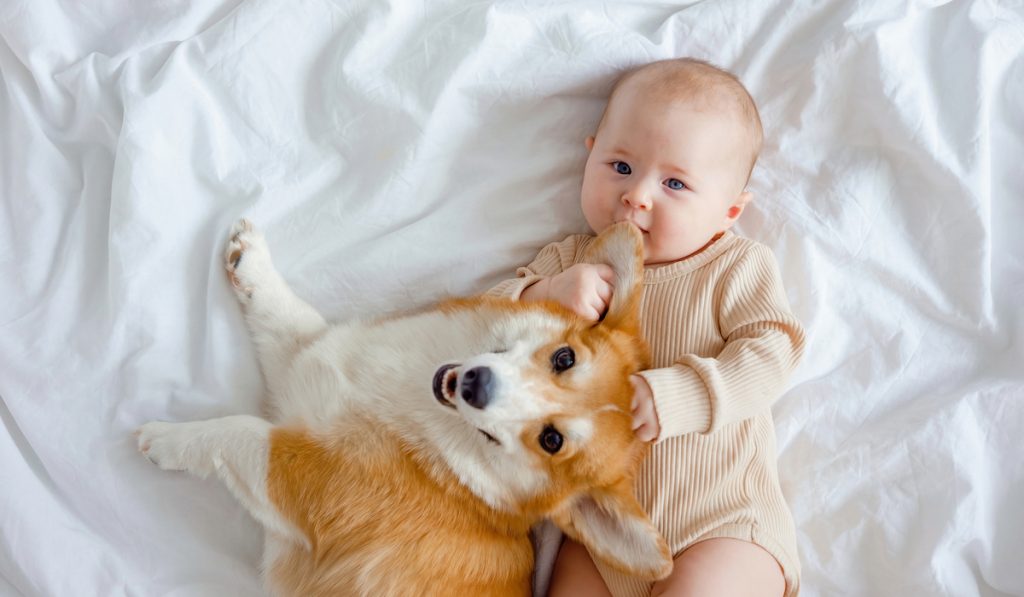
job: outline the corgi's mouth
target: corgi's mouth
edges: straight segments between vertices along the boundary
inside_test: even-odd
[[[447,364],[440,367],[435,373],[433,379],[433,393],[438,402],[447,407],[454,409],[457,408],[453,402],[457,386],[458,375],[456,370],[458,366],[457,364]]]
[[[437,401],[444,406],[450,408],[458,410],[454,402],[458,385],[458,374],[457,372],[458,364],[447,364],[441,366],[434,374],[432,386],[434,395]],[[491,434],[477,427],[477,431],[485,437],[489,442],[500,446],[501,442]]]

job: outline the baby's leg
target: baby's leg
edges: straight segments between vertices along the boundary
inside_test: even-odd
[[[311,306],[294,294],[274,267],[264,237],[244,218],[233,226],[225,254],[225,266],[242,307],[269,391],[272,401],[278,392],[278,384],[283,383],[292,360],[299,351],[321,335],[328,328],[324,318]]]
[[[675,558],[673,571],[669,577],[655,584],[651,596],[689,596],[724,595],[739,597],[781,597],[785,590],[785,582],[782,570],[773,556],[756,544],[732,538],[712,538],[692,545]]]
[[[599,597],[612,596],[585,546],[565,537],[556,559],[548,593],[549,597],[574,596],[583,595]]]

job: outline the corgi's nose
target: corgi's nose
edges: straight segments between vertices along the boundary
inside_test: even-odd
[[[482,409],[486,407],[491,397],[492,377],[491,370],[487,367],[474,367],[464,373],[461,385],[461,396],[466,403],[475,408]]]

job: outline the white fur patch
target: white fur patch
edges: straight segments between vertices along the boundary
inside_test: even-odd
[[[564,432],[573,442],[586,442],[590,440],[593,435],[594,429],[594,425],[592,419],[584,417],[570,419],[565,426]]]

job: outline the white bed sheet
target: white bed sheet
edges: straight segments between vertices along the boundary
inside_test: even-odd
[[[740,74],[761,106],[768,139],[751,187],[758,196],[738,230],[770,245],[778,255],[793,307],[810,332],[806,358],[776,408],[782,482],[798,525],[805,595],[1024,595],[1024,319],[1024,204],[1024,4],[1020,0],[931,2],[701,2],[697,3],[268,1],[162,2],[7,0],[0,4],[0,397],[0,593],[29,595],[259,595],[260,531],[219,483],[160,472],[135,452],[130,431],[148,419],[187,420],[257,410],[262,387],[251,347],[220,265],[223,240],[231,222],[246,215],[266,231],[276,262],[295,290],[334,319],[414,308],[449,294],[480,292],[532,258],[543,244],[586,229],[577,206],[585,136],[592,132],[610,84],[623,68],[681,54],[706,58]]]

